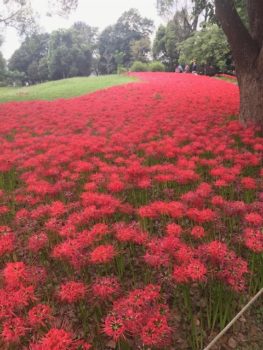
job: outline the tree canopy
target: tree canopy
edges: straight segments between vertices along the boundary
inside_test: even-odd
[[[149,43],[149,36],[153,30],[153,21],[140,15],[136,9],[130,9],[129,11],[125,11],[117,21],[115,25],[109,26],[103,30],[99,38],[98,47],[100,55],[100,68],[103,73],[111,73],[116,71],[117,65],[121,65],[128,67],[131,65],[136,55],[138,56],[138,48],[140,47],[140,55],[143,55],[144,60],[146,56],[149,48],[148,41]],[[136,50],[137,54],[134,54]]]
[[[179,59],[179,63],[183,64],[185,63],[189,63],[194,60],[202,67],[198,68],[206,74],[206,66],[211,66],[216,67],[223,71],[227,68],[227,63],[231,62],[230,48],[227,41],[226,37],[221,28],[220,28],[215,24],[211,24],[206,26],[201,30],[196,32],[180,44],[178,46],[180,53]]]

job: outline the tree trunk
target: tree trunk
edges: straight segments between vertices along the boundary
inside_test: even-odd
[[[263,129],[263,34],[263,20],[262,16],[263,12],[263,0],[247,0],[247,6],[250,25],[250,32],[245,26],[241,20],[236,10],[234,0],[215,0],[216,14],[228,39],[232,52],[235,63],[236,70],[240,92],[240,120],[246,125],[251,124],[255,124]]]
[[[255,68],[251,69],[242,71],[242,70],[237,72],[238,80],[240,91],[240,120],[243,124],[248,125],[255,124],[263,130],[263,69],[261,72]]]

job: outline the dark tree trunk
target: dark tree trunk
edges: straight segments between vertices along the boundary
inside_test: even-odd
[[[255,69],[248,72],[244,71],[239,72],[240,78],[238,78],[239,85],[240,91],[240,121],[246,125],[255,124],[259,126],[263,129],[263,71],[259,72]]]
[[[249,31],[242,22],[235,8],[234,0],[215,0],[216,10],[216,14],[228,39],[232,52],[235,63],[236,72],[240,91],[240,120],[246,125],[251,124],[255,124],[259,126],[263,129],[263,0],[247,0],[247,5],[250,27]]]

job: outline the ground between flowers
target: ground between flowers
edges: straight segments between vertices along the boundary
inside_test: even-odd
[[[201,349],[235,314],[247,299],[263,286],[263,185],[263,171],[262,164],[263,138],[256,129],[242,127],[237,120],[238,108],[238,91],[236,86],[216,79],[191,75],[163,73],[136,74],[143,81],[100,91],[80,98],[50,102],[41,101],[3,104],[0,110],[0,141],[1,145],[0,166],[0,226],[1,286],[0,293],[1,349],[60,350],[95,349]]]

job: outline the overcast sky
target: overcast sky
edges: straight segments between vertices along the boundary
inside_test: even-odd
[[[76,11],[73,12],[67,19],[56,16],[50,17],[45,16],[48,10],[47,7],[48,0],[31,0],[34,8],[41,14],[40,24],[43,29],[48,32],[60,28],[67,28],[77,21],[82,21],[92,26],[97,27],[102,30],[107,26],[116,22],[123,12],[132,8],[137,8],[142,16],[152,19],[154,21],[156,28],[162,23],[162,19],[157,15],[157,11],[155,6],[156,0],[79,0],[79,5]],[[10,58],[13,52],[19,47],[21,42],[14,30],[9,29],[4,32],[5,40],[1,48],[2,53],[6,59]]]

